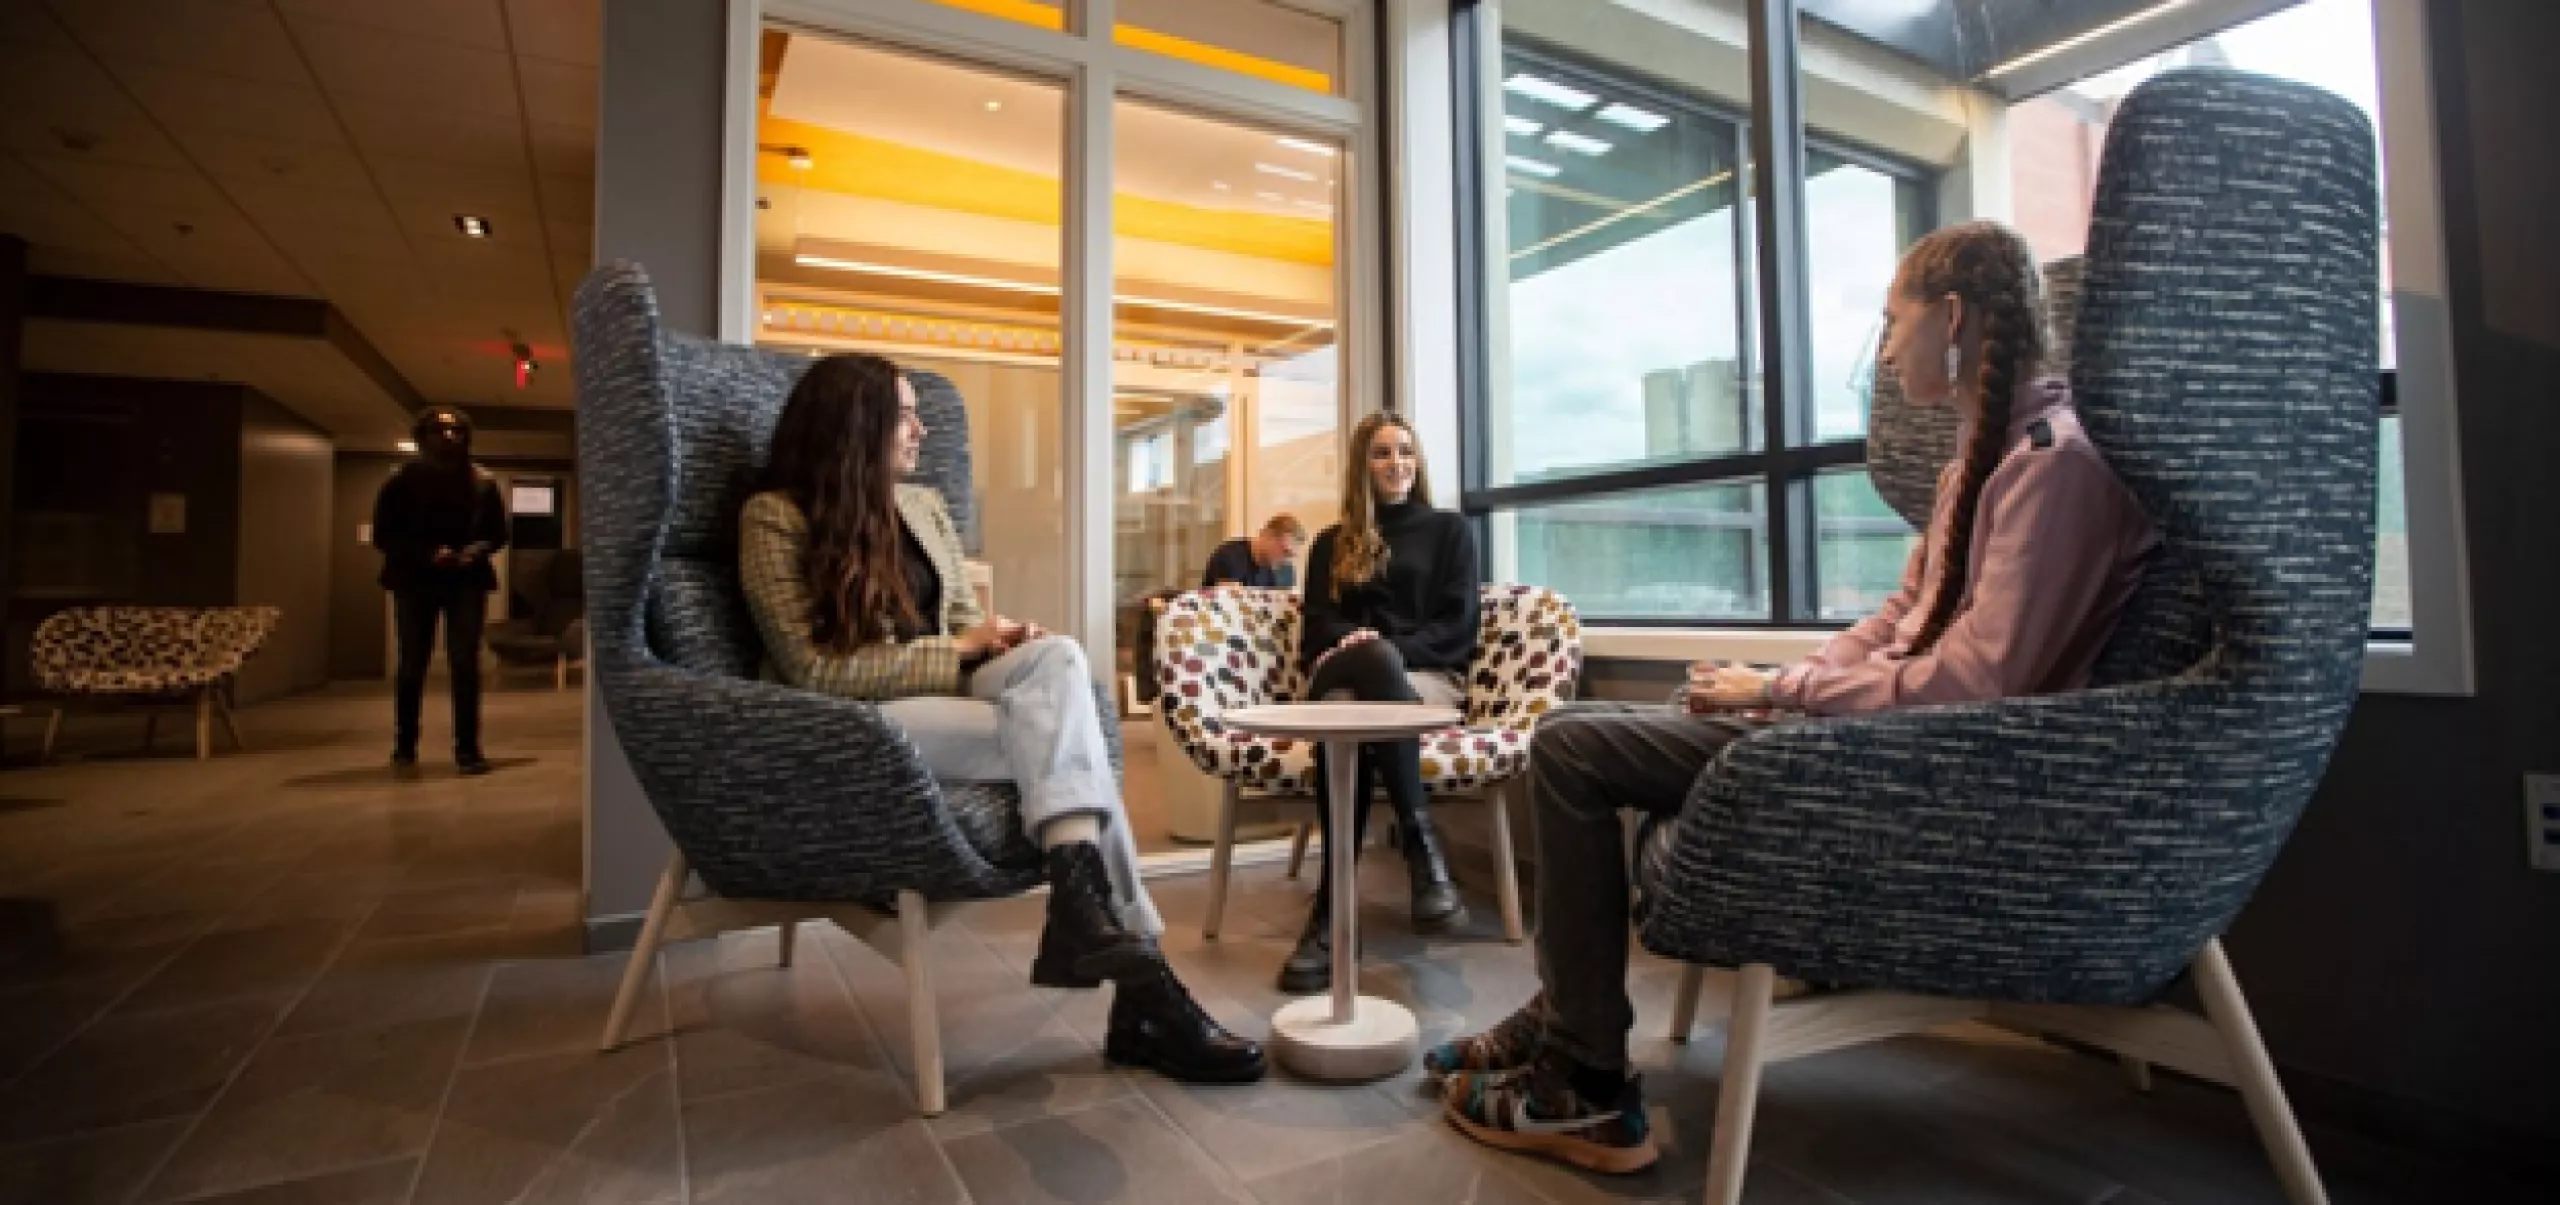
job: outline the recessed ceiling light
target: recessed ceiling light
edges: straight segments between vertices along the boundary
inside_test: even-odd
[[[984,102],[983,108],[989,112],[996,112],[1001,110],[1003,106],[1002,100],[991,99]]]
[[[787,152],[787,161],[790,167],[797,170],[811,170],[814,166],[814,159],[807,150],[800,148],[795,148]]]
[[[1547,144],[1586,155],[1595,156],[1606,153],[1613,146],[1609,142],[1569,131],[1558,130],[1549,133],[1544,140]]]
[[[1227,182],[1222,180],[1212,181],[1213,188],[1219,191],[1231,191],[1231,185]]]
[[[406,453],[417,453],[418,445],[414,439],[402,439],[397,442],[397,450]]]
[[[1313,173],[1276,165],[1257,162],[1254,166],[1257,171],[1267,174],[1310,183],[1316,182],[1317,178]]]
[[[486,219],[475,215],[463,214],[456,214],[453,220],[458,231],[468,238],[483,239],[490,237],[493,232],[491,225]]]
[[[1506,156],[1506,163],[1512,169],[1542,178],[1551,178],[1561,174],[1562,169],[1556,165],[1516,155]]]
[[[1505,89],[1519,95],[1572,111],[1578,112],[1588,107],[1598,99],[1595,95],[1542,77],[1524,73],[1510,77],[1504,84]]]
[[[1613,102],[1599,111],[1595,116],[1602,120],[1639,132],[1650,132],[1669,123],[1670,119],[1665,116],[1622,103]]]
[[[1517,136],[1534,136],[1543,130],[1544,126],[1539,122],[1526,118],[1507,114],[1504,118],[1505,129],[1509,134]]]
[[[1288,149],[1330,157],[1338,153],[1334,147],[1298,138],[1284,136],[1276,138],[1277,144]]]

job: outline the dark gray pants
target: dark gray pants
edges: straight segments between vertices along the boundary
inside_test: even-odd
[[[424,690],[433,655],[438,622],[443,621],[452,698],[453,745],[456,752],[478,754],[481,707],[480,660],[488,593],[475,585],[443,582],[393,592],[397,655],[395,678],[395,743],[402,749],[414,752],[419,739]]]
[[[1620,808],[1667,816],[1680,812],[1700,772],[1725,746],[1749,729],[1736,721],[1688,714],[1667,704],[1570,703],[1539,722],[1526,778],[1535,827],[1537,917],[1536,950],[1547,1009],[1548,1038],[1587,1066],[1624,1070],[1634,1010],[1625,986],[1630,955],[1629,882]]]

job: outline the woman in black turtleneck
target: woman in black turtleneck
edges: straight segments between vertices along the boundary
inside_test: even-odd
[[[1309,554],[1301,657],[1309,672],[1308,697],[1463,704],[1465,672],[1478,636],[1481,580],[1472,534],[1461,515],[1432,508],[1418,444],[1410,424],[1391,412],[1364,419],[1352,435],[1353,460],[1346,466],[1340,523],[1319,533]],[[1412,880],[1412,919],[1418,932],[1441,932],[1464,922],[1465,912],[1428,813],[1421,778],[1418,740],[1364,743],[1351,840],[1355,851],[1364,832],[1372,783],[1382,779],[1396,811]],[[1309,921],[1279,980],[1283,991],[1312,994],[1330,987],[1330,860],[1328,856]],[[1324,754],[1318,748],[1318,816],[1331,850]]]

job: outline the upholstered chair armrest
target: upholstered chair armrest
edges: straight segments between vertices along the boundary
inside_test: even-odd
[[[2013,999],[2125,1004],[2151,998],[2234,913],[2290,826],[2286,819],[2250,811],[2248,784],[2220,781],[2192,752],[2208,746],[2222,684],[2187,679],[2019,700],[1780,725],[1736,743],[1699,778],[1646,903],[1642,939],[1657,952],[1717,966],[1769,961],[1782,973],[1826,982]]]
[[[917,889],[933,900],[985,898],[1016,893],[1037,877],[992,866],[970,845],[941,803],[939,791],[903,732],[873,705],[757,681],[700,673],[661,664],[625,665],[602,670],[603,693],[618,740],[675,843],[714,891],[763,898],[887,902],[901,889]],[[1109,733],[1118,764],[1117,731]]]
[[[1483,586],[1479,638],[1466,673],[1465,724],[1470,727],[1527,732],[1547,713],[1574,697],[1582,662],[1578,613],[1564,595],[1544,588],[1497,584]]]
[[[1179,594],[1151,613],[1157,626],[1154,669],[1160,690],[1156,708],[1172,738],[1205,774],[1229,775],[1237,761],[1235,745],[1256,745],[1269,754],[1272,742],[1229,729],[1222,717],[1228,710],[1289,700],[1300,685],[1296,668],[1298,608],[1296,598],[1283,591],[1226,586]]]

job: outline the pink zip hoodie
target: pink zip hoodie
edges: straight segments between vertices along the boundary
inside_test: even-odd
[[[1778,707],[1823,715],[1853,714],[1899,707],[1981,701],[2064,691],[2083,687],[2159,539],[2140,505],[2087,437],[2062,382],[2047,380],[2036,403],[2018,406],[2010,421],[2010,449],[1983,486],[1973,528],[1965,594],[1953,621],[1928,653],[1909,656],[1943,576],[1938,566],[1953,519],[1962,461],[1951,462],[1940,474],[1936,510],[1924,542],[1911,554],[1901,586],[1880,609],[1777,677],[1772,690]]]

